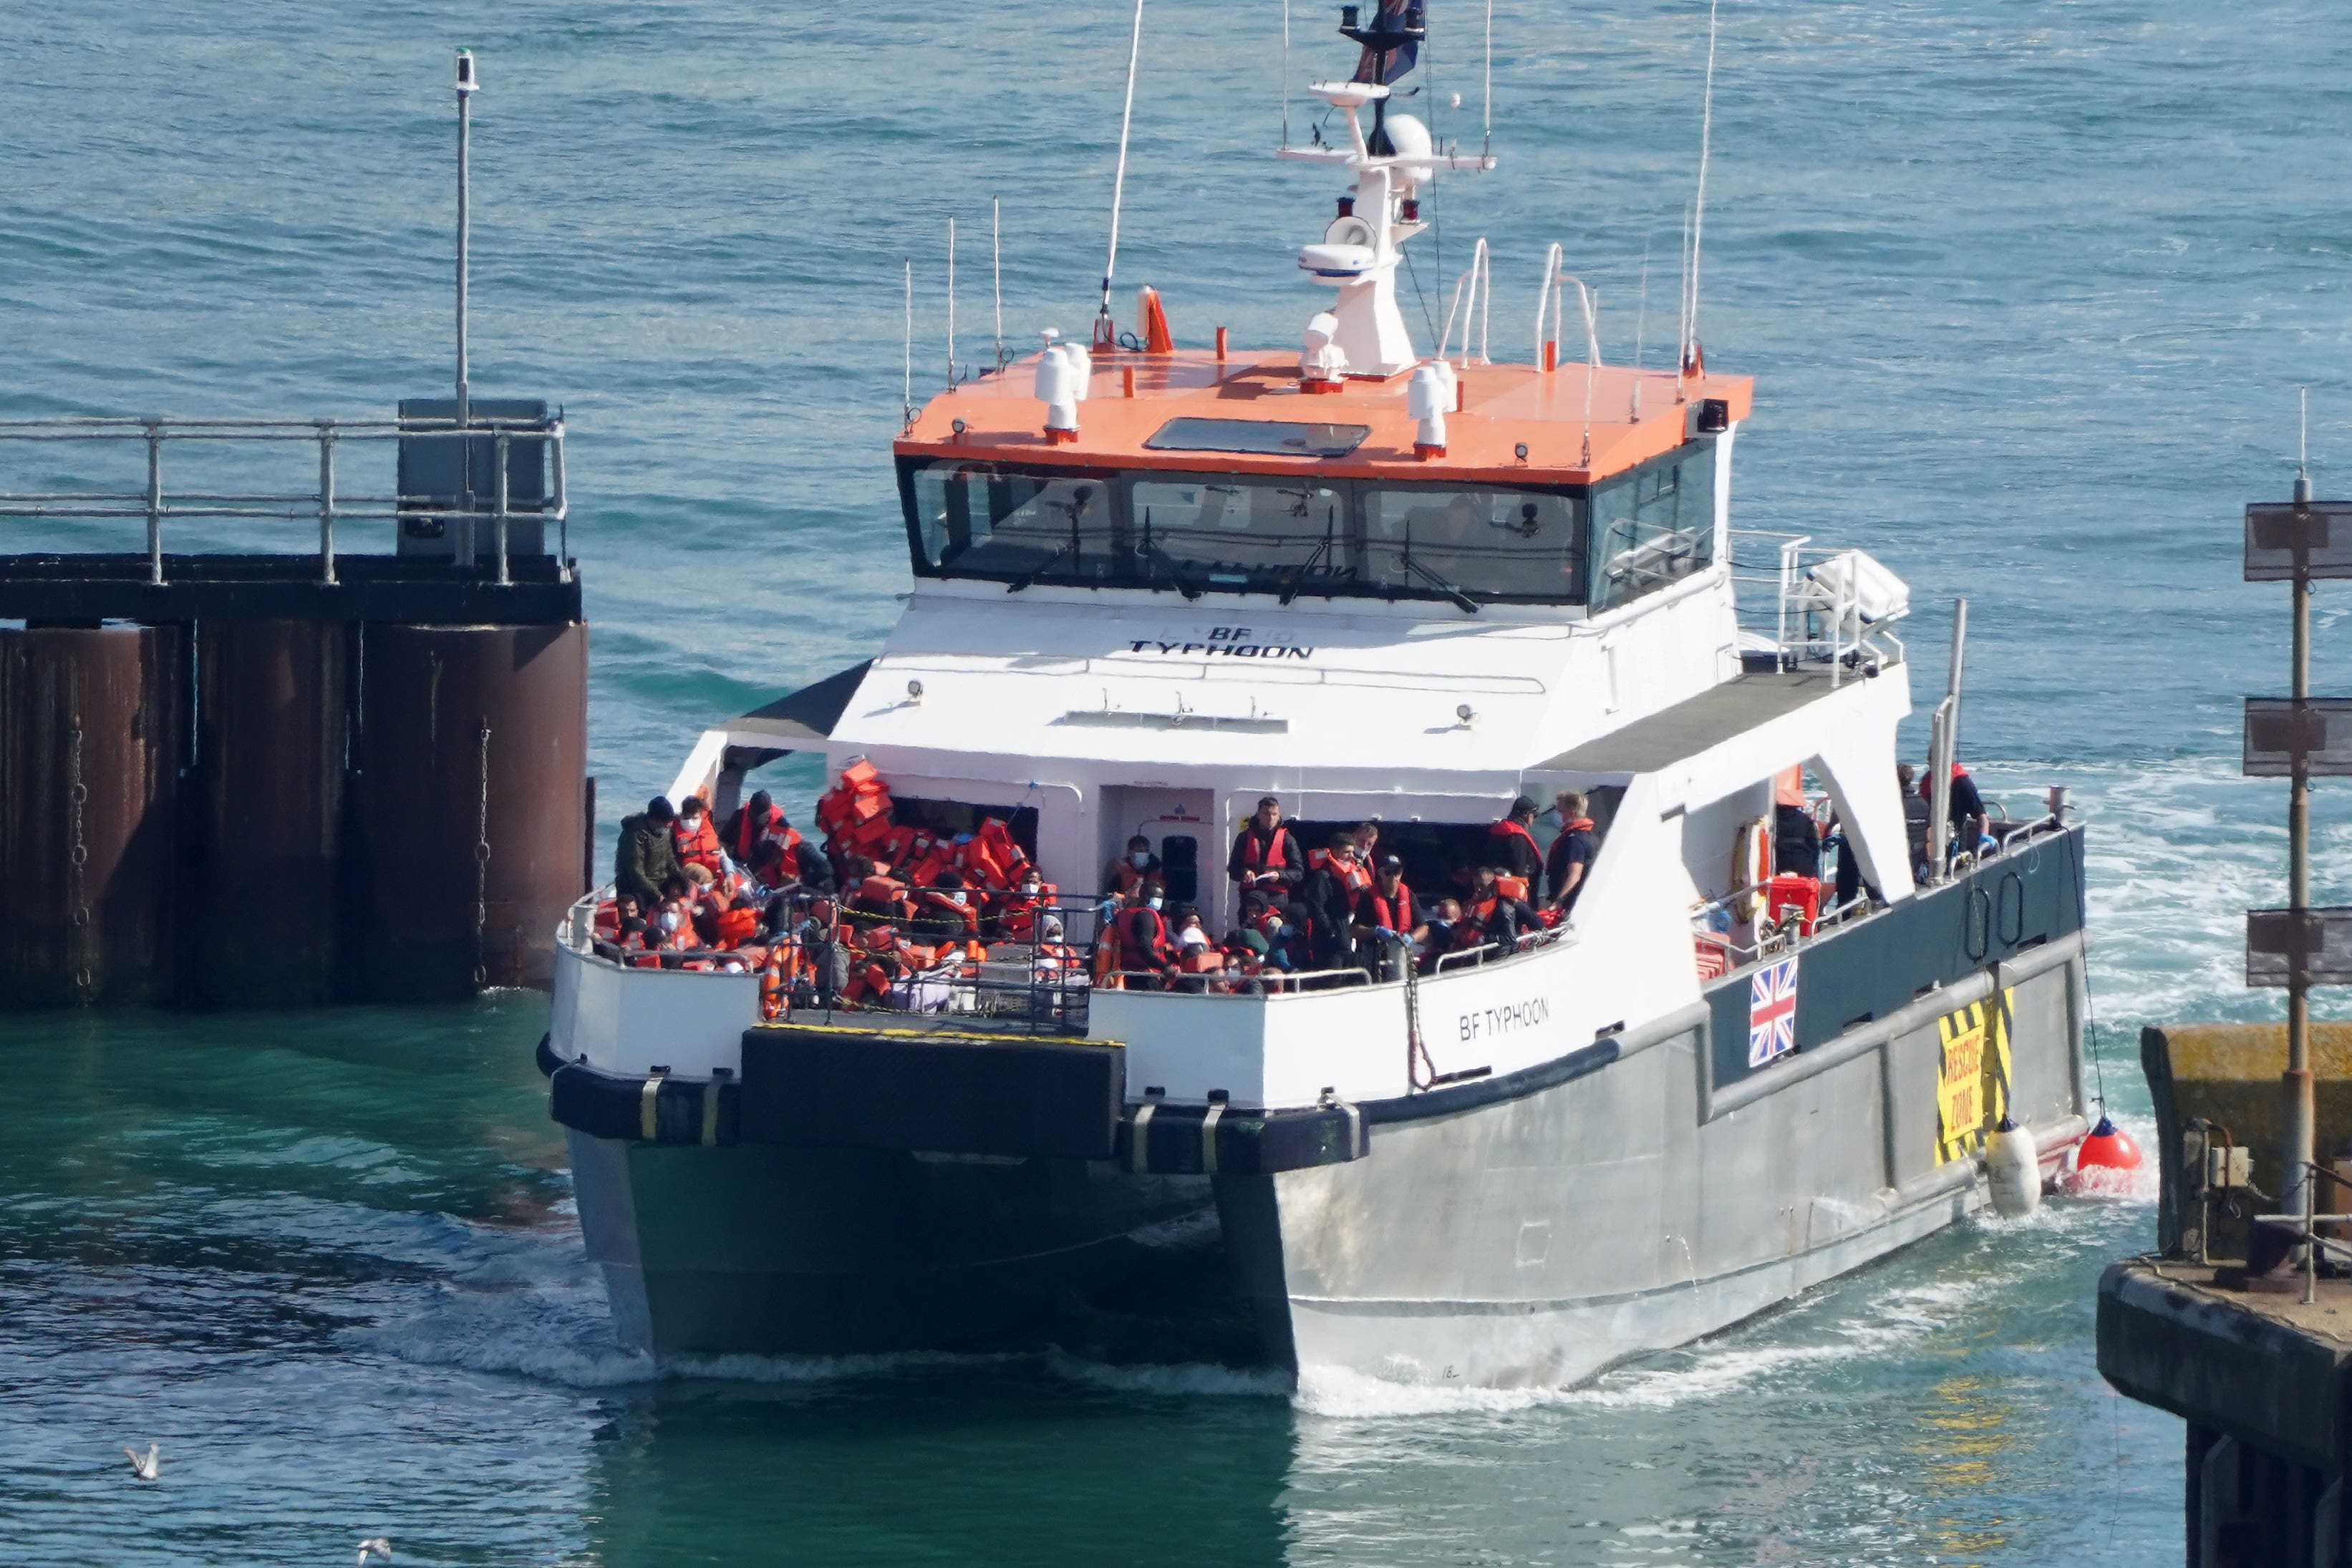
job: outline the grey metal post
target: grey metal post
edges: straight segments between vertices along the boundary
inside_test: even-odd
[[[1968,600],[1955,599],[1947,697],[1938,706],[1938,732],[1931,738],[1929,819],[1927,825],[1928,860],[1932,880],[1942,881],[1948,873],[1950,860],[1947,852],[1951,769],[1956,760],[1967,624]]]
[[[470,98],[478,88],[470,50],[459,49],[456,60],[456,91],[458,115],[457,255],[456,259],[456,353],[455,417],[460,431],[469,426],[468,321],[470,215]],[[470,441],[460,437],[461,507],[471,509]]]
[[[320,581],[324,586],[337,584],[333,549],[334,478],[333,448],[336,437],[332,421],[321,420],[316,421],[320,431]]]
[[[496,583],[501,586],[510,585],[509,551],[509,435],[502,427],[496,435],[496,458],[497,462],[494,527],[497,571]]]
[[[2282,1079],[2286,1100],[2282,1202],[2284,1212],[2307,1221],[2313,1212],[2311,1174],[2315,1145],[2315,1089],[2308,1046],[2307,966],[2311,945],[2304,922],[2310,894],[2308,843],[2308,757],[2300,745],[2293,752],[2288,828],[2290,840],[2290,908],[2300,956],[2291,958],[2288,969],[2287,1065]],[[2310,576],[2300,567],[2305,557],[2299,551],[2293,585],[2292,694],[2299,711],[2308,697]],[[2294,500],[2306,504],[2312,497],[2308,477],[2296,478]]]
[[[160,585],[164,582],[161,532],[162,492],[160,473],[162,436],[160,419],[151,417],[144,421],[147,450],[147,482],[145,507],[151,584]]]

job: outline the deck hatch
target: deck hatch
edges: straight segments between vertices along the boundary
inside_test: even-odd
[[[1147,450],[1311,457],[1331,458],[1349,455],[1370,436],[1369,426],[1180,416],[1170,420],[1143,443]]]

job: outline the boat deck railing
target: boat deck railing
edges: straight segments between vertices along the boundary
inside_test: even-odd
[[[1874,619],[1864,617],[1851,576],[1818,579],[1814,570],[1848,552],[1814,547],[1811,536],[1755,530],[1732,530],[1731,575],[1735,584],[1756,591],[1739,595],[1741,629],[1759,641],[1769,643],[1781,668],[1823,668],[1835,687],[1848,672],[1874,671],[1902,662],[1906,647],[1892,627],[1906,611]]]
[[[1694,935],[1719,949],[1725,958],[1724,976],[1783,955],[1830,932],[1884,912],[1887,906],[1873,900],[1866,890],[1858,890],[1853,899],[1823,909],[1809,921],[1794,907],[1777,913],[1769,907],[1769,883],[1741,887],[1692,907],[1690,913]],[[1996,801],[1987,800],[1994,847],[1985,854],[1963,853],[1950,857],[1945,878],[1962,877],[1978,866],[2068,831],[2062,797],[2054,797],[2053,811],[2028,821],[2008,820]],[[1742,917],[1740,910],[1754,906],[1757,912]],[[1717,923],[1728,918],[1728,927]]]
[[[789,931],[735,948],[626,949],[597,932],[596,914],[614,899],[607,887],[583,897],[569,909],[558,934],[562,944],[607,969],[697,976],[762,976],[762,1016],[772,1020],[831,1021],[839,1014],[952,1015],[961,1022],[998,1025],[1031,1032],[1085,1033],[1090,995],[1104,989],[1212,999],[1262,999],[1367,987],[1401,981],[1402,973],[1383,976],[1359,963],[1301,971],[1270,965],[1189,972],[1183,968],[1094,970],[1088,942],[1044,943],[1035,937],[987,943],[988,958],[975,961],[961,951],[960,937],[933,949],[912,943],[934,958],[928,965],[912,963],[904,947],[886,952]],[[1564,942],[1571,933],[1566,924],[1524,933],[1511,942],[1489,942],[1437,955],[1415,973],[1423,980],[1458,973],[1466,967],[1510,962]],[[896,971],[884,985],[856,985],[854,996],[837,990],[838,971],[887,957]],[[1100,914],[1099,903],[1049,906],[1036,912],[1060,916],[1066,931]],[[910,937],[927,933],[900,925]]]
[[[144,484],[136,489],[86,488],[0,492],[0,519],[77,519],[143,522],[149,583],[165,584],[165,524],[195,520],[317,522],[319,582],[335,584],[336,526],[360,521],[424,521],[463,529],[457,561],[473,564],[473,528],[488,523],[489,564],[498,585],[512,584],[509,546],[510,519],[553,520],[559,526],[558,567],[569,567],[563,418],[557,414],[539,418],[485,417],[319,418],[68,417],[0,421],[0,451],[17,444],[70,444],[79,448],[129,447],[144,460]],[[468,442],[489,458],[478,489],[456,494],[408,495],[351,490],[338,484],[337,450],[347,444],[437,443]],[[173,447],[192,449],[297,448],[316,452],[316,482],[236,489],[170,489],[165,485],[166,452]],[[516,465],[537,465],[542,447],[549,465],[542,475]]]

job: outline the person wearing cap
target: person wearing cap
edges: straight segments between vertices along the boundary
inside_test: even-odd
[[[624,817],[616,847],[614,879],[617,892],[635,895],[641,906],[649,909],[661,900],[663,885],[670,877],[681,874],[673,837],[673,828],[677,814],[667,797],[657,796],[649,801],[646,812]]]
[[[1372,884],[1358,892],[1354,908],[1354,930],[1360,963],[1382,980],[1401,978],[1413,944],[1427,936],[1427,924],[1420,920],[1411,889],[1403,882],[1402,858],[1392,854],[1381,857],[1374,869]]]
[[[1515,799],[1505,816],[1491,826],[1482,864],[1495,868],[1499,873],[1520,878],[1530,890],[1538,885],[1544,868],[1544,855],[1531,829],[1538,811],[1533,801],[1524,796]]]

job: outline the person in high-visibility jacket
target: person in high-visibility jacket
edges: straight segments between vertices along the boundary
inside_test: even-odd
[[[701,882],[714,881],[724,868],[724,859],[716,831],[709,819],[706,804],[699,795],[689,795],[679,805],[677,820],[672,830],[676,856],[690,879]]]
[[[1360,962],[1379,979],[1401,978],[1414,944],[1427,936],[1428,927],[1419,915],[1411,889],[1402,880],[1402,861],[1393,854],[1381,858],[1371,886],[1356,894],[1354,928]]]
[[[1531,889],[1539,884],[1545,867],[1545,857],[1531,829],[1538,812],[1533,801],[1522,795],[1514,801],[1507,815],[1490,826],[1484,863],[1505,874],[1520,878]]]

